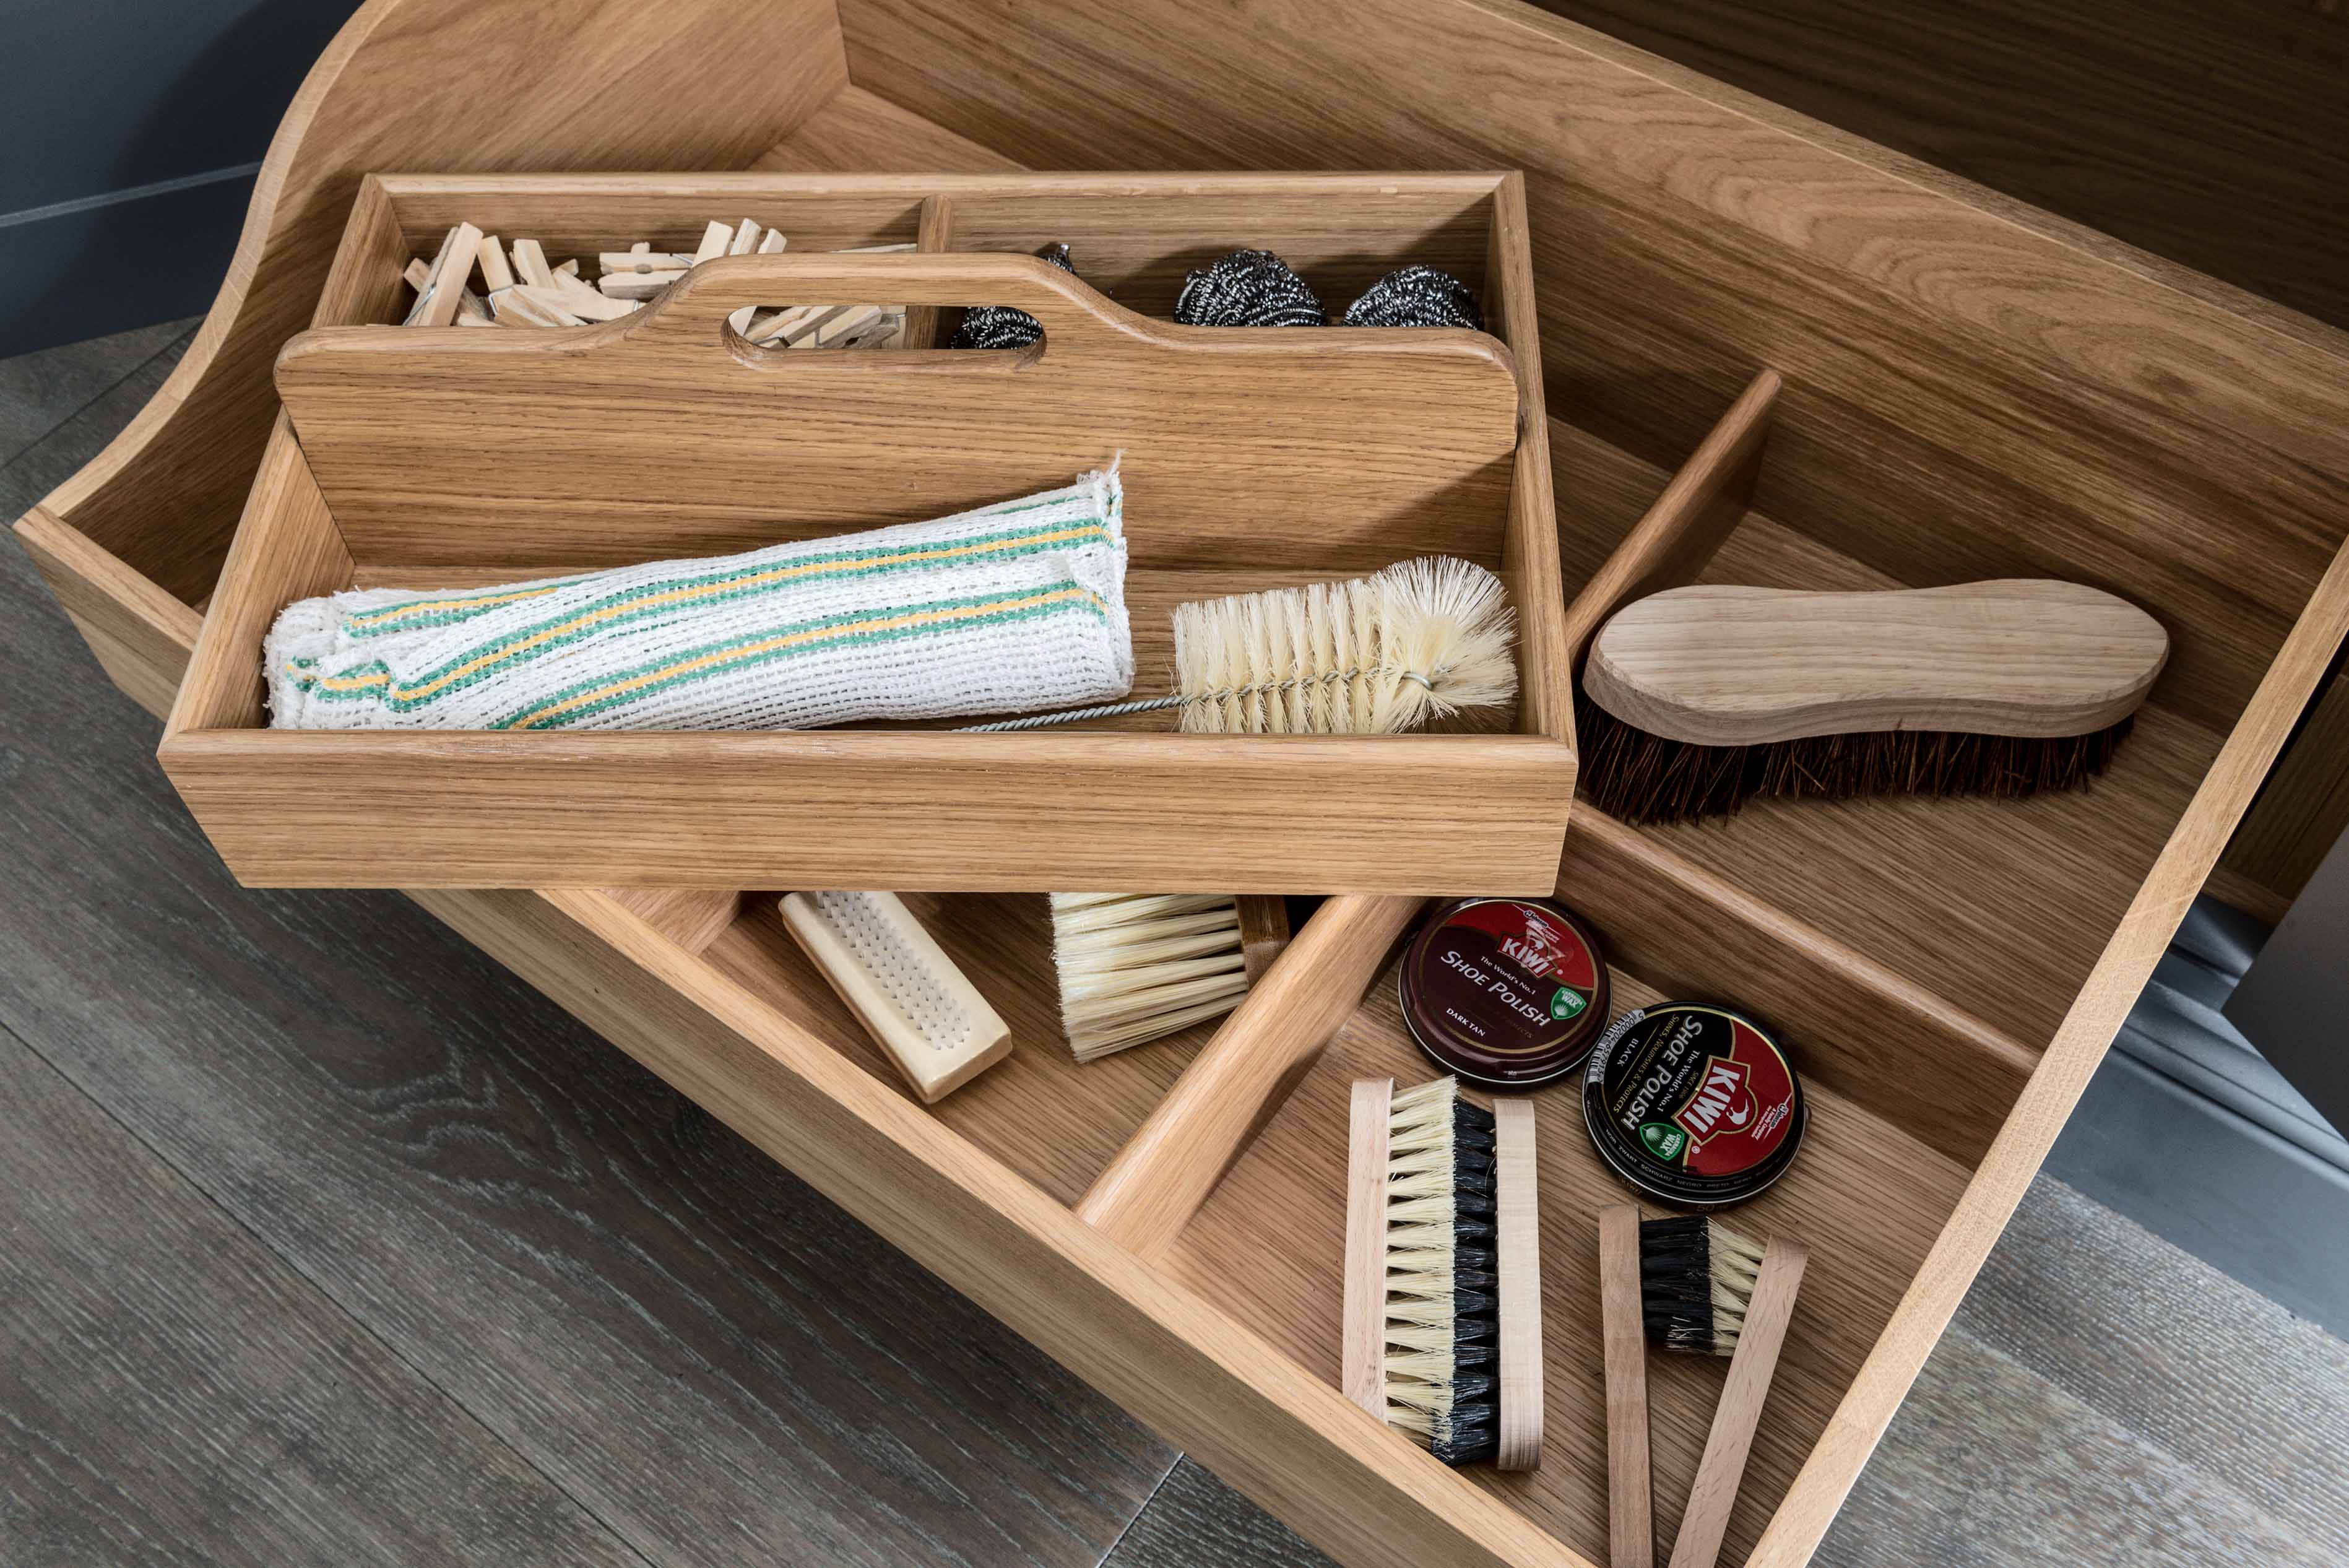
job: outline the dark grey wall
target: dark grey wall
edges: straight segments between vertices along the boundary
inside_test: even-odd
[[[307,69],[357,0],[0,0],[0,356],[201,312],[208,306],[232,251],[257,167],[277,122]]]

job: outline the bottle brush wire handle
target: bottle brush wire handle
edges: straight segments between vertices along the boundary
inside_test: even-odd
[[[1162,697],[1035,715],[970,727],[976,732],[1009,732],[1179,708],[1182,730],[1194,732],[1367,734],[1400,733],[1458,711],[1506,702],[1516,691],[1513,616],[1503,584],[1492,572],[1455,557],[1428,557],[1397,564],[1368,577],[1183,604],[1174,612],[1176,691]]]

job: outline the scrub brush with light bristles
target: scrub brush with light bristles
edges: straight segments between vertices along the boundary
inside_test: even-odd
[[[1639,1228],[1641,1309],[1647,1337],[1667,1350],[1726,1356],[1734,1353],[1752,1298],[1764,1248],[1716,1221],[1695,1215],[1641,1221]]]
[[[1399,1091],[1386,1079],[1357,1081],[1352,1092],[1342,1366],[1345,1392],[1450,1466],[1493,1462],[1509,1469],[1537,1464],[1540,1446],[1538,1271],[1530,1106],[1520,1101],[1489,1111],[1463,1097],[1455,1079],[1445,1078]]]
[[[1396,734],[1455,711],[1505,702],[1516,692],[1513,615],[1502,582],[1489,571],[1456,557],[1428,557],[1397,564],[1367,577],[1181,604],[1174,614],[1176,691],[1162,697],[1009,720],[970,728],[982,732],[1012,731],[1179,708],[1181,728],[1190,732]]]
[[[1283,900],[1275,896],[1095,894],[1052,894],[1053,950],[1064,1028],[1073,1054],[1080,1063],[1143,1044],[1231,1012],[1289,934]]]

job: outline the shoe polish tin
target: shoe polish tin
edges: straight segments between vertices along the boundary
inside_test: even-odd
[[[1791,1165],[1806,1128],[1807,1110],[1799,1078],[1785,1050],[1763,1025],[1739,1012],[1713,1005],[1674,1001],[1631,1011],[1616,1020],[1593,1046],[1583,1078],[1586,1125],[1602,1162],[1629,1187],[1666,1204],[1687,1210],[1714,1210],[1744,1201],[1768,1188]]]
[[[1571,1075],[1581,1064],[1607,1015],[1609,980],[1596,934],[1571,911],[1551,900],[1477,897],[1442,905],[1427,919],[1407,951],[1398,975],[1402,1011],[1407,1028],[1423,1051],[1438,1067],[1473,1082],[1501,1090],[1523,1090]]]

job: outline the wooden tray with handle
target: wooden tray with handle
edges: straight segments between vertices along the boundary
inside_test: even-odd
[[[160,714],[179,686],[275,410],[268,366],[299,325],[397,322],[400,268],[509,177],[491,172],[363,190],[370,168],[742,169],[732,175],[564,174],[533,181],[533,230],[562,256],[620,237],[680,249],[719,213],[761,216],[824,248],[915,239],[926,213],[949,209],[953,249],[1024,254],[1051,229],[1112,299],[1163,318],[1185,271],[1244,243],[1278,249],[1340,301],[1397,262],[1428,261],[1472,280],[1512,347],[1538,279],[1543,354],[1515,357],[1557,456],[1557,547],[1576,645],[1629,593],[1690,581],[1821,590],[2054,576],[2096,583],[2155,613],[2177,648],[2116,771],[2091,794],[2030,803],[1874,801],[1646,831],[1577,808],[1554,884],[1608,939],[1620,1005],[1705,992],[1741,1000],[1782,1025],[1814,1094],[1814,1130],[1796,1166],[1740,1223],[1809,1245],[1801,1300],[1723,1538],[1725,1561],[1791,1568],[1809,1560],[2349,627],[2349,344],[2339,333],[1957,182],[1512,0],[1366,0],[1350,10],[1047,1],[982,12],[940,0],[698,0],[595,12],[460,0],[370,0],[321,62],[278,139],[224,297],[173,380],[118,446],[28,514],[18,533],[117,683]],[[916,1104],[781,928],[774,891],[419,888],[416,900],[1351,1568],[1581,1568],[1609,1554],[1595,1211],[1623,1199],[1555,1096],[1538,1115],[1549,1398],[1541,1467],[1520,1476],[1447,1472],[1338,1390],[1345,1084],[1426,1075],[1379,970],[1376,906],[1325,904],[1268,980],[1289,1002],[1080,1068],[1054,1039],[1042,900],[1032,894],[908,894],[910,903],[1014,1030],[1010,1057],[932,1109]],[[1721,1368],[1659,1355],[1649,1376],[1657,1542],[1675,1540],[1722,1385]],[[1394,175],[1354,176],[1350,202],[1282,200],[1261,161],[1359,169],[1519,164],[1526,179],[1464,198]],[[320,295],[347,211],[379,236],[387,266]],[[1483,269],[1494,231],[1525,230],[1526,290]],[[1140,178],[1027,172],[1107,163],[1170,171]],[[1222,1118],[1203,1141],[1173,1100]]]

